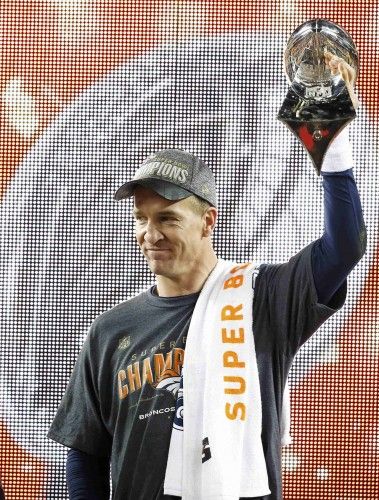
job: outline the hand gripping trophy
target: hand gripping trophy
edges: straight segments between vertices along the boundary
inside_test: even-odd
[[[291,86],[279,112],[277,118],[288,126],[301,142],[307,151],[319,175],[324,156],[331,142],[347,124],[356,117],[355,110],[358,106],[358,100],[354,92],[354,85],[358,73],[359,65],[358,53],[353,41],[348,33],[336,24],[322,19],[315,19],[304,23],[293,32],[288,42],[284,55],[284,68]]]

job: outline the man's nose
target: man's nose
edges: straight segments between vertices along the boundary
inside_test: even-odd
[[[146,231],[144,237],[144,239],[148,244],[153,245],[158,241],[164,238],[164,237],[161,232],[157,229],[155,225],[151,223],[148,223],[146,227]]]

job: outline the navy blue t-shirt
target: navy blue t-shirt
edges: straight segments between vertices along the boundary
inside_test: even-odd
[[[176,399],[174,395],[176,386],[179,382],[185,354],[186,337],[198,293],[176,297],[158,297],[152,288],[108,311],[95,320],[89,332],[72,374],[69,384],[49,432],[49,437],[71,448],[75,448],[100,457],[111,456],[113,499],[118,500],[149,500],[162,497],[162,484],[165,471]],[[271,490],[278,499],[281,488],[280,465],[280,420],[283,391],[288,371],[297,350],[321,324],[343,304],[346,293],[346,281],[335,296],[333,308],[318,303],[311,265],[312,243],[284,265],[263,265],[257,278],[253,312],[253,327],[262,399],[263,442]]]

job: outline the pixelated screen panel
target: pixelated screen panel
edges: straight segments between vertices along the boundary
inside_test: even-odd
[[[341,0],[317,1],[190,1],[2,0],[1,5],[1,194],[1,376],[1,479],[8,499],[68,499],[64,468],[66,449],[45,437],[62,396],[89,325],[103,311],[143,290],[154,281],[134,241],[130,202],[114,203],[113,194],[150,152],[166,147],[179,147],[197,154],[212,168],[218,184],[221,220],[214,239],[218,256],[239,261],[283,262],[323,233],[322,185],[303,149],[276,116],[288,88],[281,61],[286,41],[293,30],[304,21],[320,16],[338,23],[350,33],[358,48],[361,68],[356,88],[362,103],[350,130],[356,164],[355,175],[361,196],[368,233],[368,251],[349,277],[347,304],[314,334],[297,354],[290,376],[293,445],[283,449],[283,493],[286,500],[343,499],[377,499],[379,487],[378,362],[379,350],[377,296],[377,199],[379,191],[377,172],[377,96],[378,2]]]

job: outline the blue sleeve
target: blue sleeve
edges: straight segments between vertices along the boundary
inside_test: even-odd
[[[353,174],[352,169],[336,173],[322,173],[324,193],[324,233],[320,239],[315,242],[312,252],[312,270],[319,303],[327,305],[342,285],[350,272],[362,257],[366,249],[366,232],[359,195]]]
[[[109,459],[100,457],[92,456],[78,450],[70,449],[67,456],[66,469],[66,478],[70,500],[109,500],[110,492],[109,475]]]

